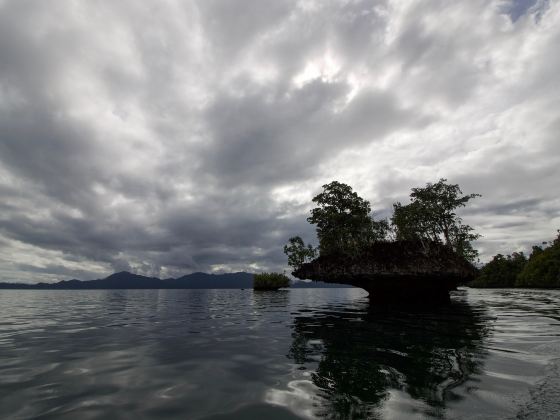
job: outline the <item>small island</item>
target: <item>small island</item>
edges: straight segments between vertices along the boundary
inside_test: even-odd
[[[456,215],[456,209],[465,205],[479,194],[464,195],[457,184],[448,184],[446,179],[441,179],[436,183],[429,183],[425,187],[412,189],[410,204],[394,203],[392,220],[376,220],[370,216],[371,210],[370,203],[362,198],[348,185],[335,181],[323,186],[323,192],[312,199],[319,206],[311,210],[311,215],[307,220],[316,226],[319,246],[306,245],[300,236],[292,237],[284,248],[289,264],[294,270],[292,274],[298,278],[348,284],[365,289],[369,294],[370,300],[380,303],[434,304],[448,302],[450,291],[473,280],[477,274],[477,270],[473,264],[478,254],[470,243],[480,237]]]
[[[253,279],[253,289],[256,291],[273,291],[277,290],[281,288],[285,288],[290,287],[291,283],[289,278],[285,275],[280,273],[262,273],[258,274],[254,274]]]
[[[423,246],[420,242],[404,241],[381,242],[375,243],[364,249],[357,256],[349,256],[341,253],[320,256],[312,261],[303,264],[292,273],[296,278],[348,284],[365,289],[369,294],[370,300],[379,303],[444,303],[449,301],[449,292],[470,281],[476,276],[476,270],[473,265],[444,245],[431,241]]]

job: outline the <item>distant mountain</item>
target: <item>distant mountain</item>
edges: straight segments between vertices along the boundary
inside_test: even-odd
[[[72,280],[67,282],[63,281],[55,284],[55,288],[64,289],[154,289],[161,288],[163,282],[159,279],[154,277],[149,277],[138,275],[123,271],[124,272],[115,273],[103,279],[92,280],[88,281],[80,281]]]
[[[162,282],[160,279],[138,275],[123,271],[124,272],[115,273],[103,279],[99,279],[86,281],[82,281],[74,279],[70,280],[65,280],[55,283],[22,284],[18,283],[0,283],[0,289],[144,289],[161,288]]]
[[[154,277],[149,277],[122,271],[101,279],[82,281],[74,279],[70,280],[65,280],[55,283],[24,284],[20,283],[0,283],[0,289],[46,289],[77,290],[104,289],[246,289],[253,288],[253,274],[244,272],[217,274],[210,274],[199,272],[190,274],[177,278],[161,279]],[[296,281],[291,287],[298,288],[326,288],[349,287],[345,285],[331,284],[320,282],[310,282]]]

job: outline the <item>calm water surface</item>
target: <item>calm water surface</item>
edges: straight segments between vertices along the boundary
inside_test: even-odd
[[[408,312],[370,307],[366,293],[359,289],[303,289],[255,293],[250,290],[202,290],[0,291],[0,419],[51,418],[85,419],[154,418],[219,419],[375,418],[386,419],[427,418],[475,418],[560,419],[560,291],[480,290],[460,290],[454,294],[451,306],[437,310]]]

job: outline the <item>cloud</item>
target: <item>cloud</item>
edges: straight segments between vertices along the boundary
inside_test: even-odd
[[[406,3],[395,1],[316,2],[311,0],[286,2],[179,1],[95,3],[4,0],[0,5],[0,280],[51,281],[69,277],[95,278],[123,269],[165,277],[193,271],[284,270],[283,243],[295,233],[313,241],[314,229],[305,222],[313,197],[323,184],[335,179],[348,183],[372,203],[376,216],[389,217],[392,201],[405,201],[411,188],[445,177],[469,191],[483,194],[462,216],[485,236],[477,243],[485,259],[496,253],[525,249],[551,237],[560,224],[557,180],[559,163],[560,60],[555,52],[560,39],[560,5],[545,1],[488,1]]]

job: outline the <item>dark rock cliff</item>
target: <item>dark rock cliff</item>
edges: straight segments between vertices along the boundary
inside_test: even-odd
[[[338,254],[323,255],[309,263],[305,263],[297,270],[293,272],[294,276],[301,279],[309,279],[348,284],[362,288],[369,292],[371,299],[382,302],[440,302],[449,300],[449,291],[455,289],[459,285],[470,281],[476,276],[476,268],[470,263],[447,246],[433,242],[424,243],[409,241],[396,241],[392,242],[379,242],[353,256]]]

